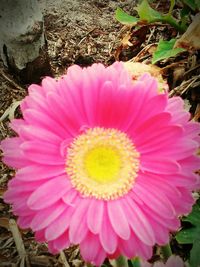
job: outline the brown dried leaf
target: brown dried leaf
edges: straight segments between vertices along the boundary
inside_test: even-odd
[[[61,251],[60,254],[59,258],[59,262],[62,263],[63,266],[66,267],[70,267],[70,266],[63,251]]]
[[[198,104],[196,109],[195,114],[193,119],[196,121],[199,121],[200,119],[200,104]]]
[[[154,65],[149,64],[149,65],[143,63],[137,62],[125,62],[124,65],[127,70],[130,74],[132,78],[133,82],[139,78],[139,77],[145,73],[149,73],[154,77],[156,78],[158,82],[159,92],[164,92],[162,91],[168,90],[168,86],[166,81],[163,78],[161,74],[162,74],[162,69]]]
[[[188,50],[199,50],[200,48],[200,13],[197,13],[194,18],[192,23],[191,23],[186,31],[176,42],[174,47],[179,47],[184,48]]]
[[[48,257],[43,255],[39,256],[32,256],[30,257],[30,261],[31,265],[37,266],[40,267],[45,267],[50,266],[50,261]]]
[[[124,48],[125,47],[133,46],[134,45],[130,42],[131,34],[129,31],[123,38],[121,42]]]
[[[6,189],[5,187],[0,187],[0,198],[3,198],[3,194],[5,193]]]
[[[8,229],[9,229],[9,219],[6,217],[1,217],[0,220],[0,227],[2,227]]]

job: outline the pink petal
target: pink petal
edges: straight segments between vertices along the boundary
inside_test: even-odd
[[[171,112],[176,112],[177,110],[180,111],[178,110],[183,110],[184,106],[184,102],[182,98],[177,96],[176,96],[172,98],[169,98],[168,101],[168,105],[166,109],[167,110],[169,110]]]
[[[69,206],[73,206],[71,207],[75,206],[75,204],[77,199],[78,193],[78,191],[74,190],[74,188],[70,190],[62,197],[62,199],[64,202],[65,203]]]
[[[188,157],[181,160],[179,160],[179,163],[184,170],[183,172],[188,171],[190,173],[196,171],[200,168],[200,157],[199,157],[192,155]]]
[[[69,238],[72,244],[79,244],[85,237],[88,231],[86,220],[87,216],[87,211],[89,206],[90,200],[91,199],[81,199],[80,203],[76,204],[78,205],[78,208],[77,208],[72,216],[69,229]]]
[[[95,264],[96,264],[96,262],[95,260],[97,256],[99,253],[100,249],[101,249],[99,240],[97,235],[92,234],[89,232],[88,232],[85,238],[80,244],[80,248],[81,254],[85,261],[88,262]]]
[[[34,181],[47,179],[59,176],[65,173],[64,166],[54,166],[36,165],[30,165],[28,166],[27,166],[18,170],[17,175],[18,180],[25,181]],[[66,178],[67,180],[67,177]]]
[[[159,132],[159,136],[157,136],[149,140],[147,134],[147,137],[140,137],[139,144],[136,140],[135,144],[139,149],[140,153],[145,154],[143,153],[148,153],[156,151],[154,150],[165,149],[163,148],[168,149],[172,146],[177,142],[178,142],[181,137],[183,133],[183,129],[177,126],[170,126],[172,127],[168,127],[164,128],[165,132],[163,130],[162,132],[158,131]],[[168,132],[167,130],[166,128],[168,128]],[[142,141],[143,138],[143,143]]]
[[[155,149],[154,152],[149,152],[149,154],[153,154],[152,153],[156,154],[156,153],[163,157],[173,158],[177,160],[181,160],[190,156],[196,154],[199,144],[196,142],[191,140],[185,139],[186,140],[182,139],[176,143],[171,146],[170,149],[162,148]]]
[[[28,205],[31,209],[38,210],[48,207],[57,201],[62,198],[62,197],[69,189],[69,182],[66,177],[65,175],[50,180],[45,183],[33,192],[30,196],[28,200]]]
[[[191,122],[190,120],[190,122],[184,125],[185,134],[188,136],[186,137],[193,138],[197,136],[197,134],[200,134],[200,124],[196,122]]]
[[[42,89],[44,92],[45,93],[49,92],[50,91],[54,91],[56,90],[58,86],[58,82],[53,78],[49,77],[45,77],[42,81]]]
[[[144,243],[148,245],[154,245],[155,243],[155,239],[153,230],[147,219],[147,218],[138,205],[135,203],[127,196],[126,198],[122,200],[123,206],[127,216],[129,223],[129,224],[133,231],[135,235],[137,235],[140,240]]]
[[[152,246],[148,246],[144,244],[136,237],[136,243],[138,244],[138,248],[137,255],[142,258],[147,260],[151,258],[153,253],[153,249]]]
[[[150,209],[149,209],[148,205],[143,205],[141,209],[142,209],[143,212],[150,221],[154,221],[159,223],[160,225],[164,226],[165,229],[170,229],[168,230],[174,231],[178,229],[180,225],[180,221],[176,218],[170,219],[167,218],[163,219],[163,217],[158,213]],[[154,229],[156,229],[155,227]]]
[[[138,124],[141,122],[139,121],[144,121],[144,119],[146,120],[157,114],[161,113],[162,110],[163,112],[167,104],[167,95],[165,94],[159,94],[155,96],[154,96],[148,100],[149,101],[145,104],[145,108],[142,108],[140,113],[138,114],[137,118],[134,122],[134,124]]]
[[[22,216],[17,219],[17,222],[20,227],[20,228],[25,229],[29,228],[31,223],[33,219],[33,218],[32,214],[31,216],[23,216],[22,218]]]
[[[68,231],[65,231],[62,235],[57,238],[56,240],[52,241],[53,243],[53,247],[54,245],[55,250],[60,252],[65,249],[66,249],[70,246],[69,237]]]
[[[133,257],[137,256],[138,250],[139,250],[137,240],[134,233],[131,232],[130,238],[127,240],[119,240],[119,246],[120,254],[123,255],[124,255],[129,258],[133,258]]]
[[[21,127],[26,125],[25,121],[22,119],[13,119],[10,123],[10,125],[9,125],[15,132],[19,134],[19,132],[21,128]]]
[[[31,125],[47,129],[48,130],[63,138],[72,137],[70,136],[69,136],[67,131],[58,123],[57,123],[56,119],[49,117],[49,115],[43,112],[40,112],[34,109],[28,109],[23,112],[23,116],[26,122],[30,124]]]
[[[15,194],[29,192],[31,195],[32,191],[33,191],[43,184],[44,184],[44,181],[23,182],[19,180],[18,179],[18,175],[16,175],[15,178],[14,178],[8,182],[9,190],[13,190],[13,191]]]
[[[198,176],[194,174],[192,174],[188,175],[188,176],[181,173],[182,174],[171,175],[167,177],[164,176],[163,179],[168,179],[172,182],[174,186],[182,187],[193,188],[195,186],[198,179]]]
[[[156,174],[170,174],[179,173],[180,171],[180,166],[176,161],[166,158],[159,156],[161,157],[156,157],[151,155],[147,156],[148,155],[142,155],[141,161],[141,165],[140,169],[143,171],[151,172]]]
[[[117,248],[118,238],[111,225],[108,216],[107,212],[105,209],[104,213],[102,225],[101,230],[99,235],[100,241],[102,246],[106,252],[107,253],[111,254],[115,252],[116,248]]]
[[[98,91],[100,84],[96,84],[95,79],[96,78],[97,80],[100,73],[95,73],[93,76],[93,73],[90,74],[91,67],[86,69],[83,69],[82,74],[81,72],[82,79],[82,83],[83,84],[79,85],[80,91],[80,100],[82,103],[83,110],[83,114],[84,114],[88,124],[94,126],[95,121],[95,117],[97,105],[98,97]]]
[[[22,141],[20,138],[16,137],[12,138],[7,138],[2,141],[1,142],[1,147],[0,147],[3,151],[3,162],[8,165],[15,168],[20,168],[25,166],[31,163],[24,155],[23,151],[20,148],[21,143],[22,145]]]
[[[31,161],[43,164],[50,165],[62,165],[62,167],[65,163],[65,160],[61,157],[59,149],[59,146],[56,146],[45,142],[33,141],[26,141],[20,146],[24,153],[26,157],[30,158],[32,160]]]
[[[151,73],[145,73],[141,76],[140,76],[138,80],[144,82],[145,86],[145,89],[151,97],[154,96],[158,95],[158,84],[157,79],[156,79],[149,74]]]
[[[55,248],[54,243],[54,241],[49,241],[48,246],[48,250],[51,254],[55,255],[59,253],[59,251]]]
[[[107,203],[108,213],[110,222],[114,230],[118,236],[125,240],[129,239],[130,235],[130,230],[127,218],[121,204],[119,200],[113,200],[108,202]]]
[[[145,204],[149,206],[149,208],[160,214],[163,218],[174,218],[175,213],[174,209],[172,205],[159,188],[158,189],[157,191],[154,191],[150,188],[144,184],[140,185],[139,183],[136,183],[133,188],[133,192],[139,196],[143,201]]]
[[[93,262],[95,264],[96,264],[97,267],[102,265],[106,257],[106,254],[103,249],[100,249],[100,250]]]
[[[37,242],[45,242],[46,241],[45,234],[44,230],[39,230],[41,231],[36,231],[35,234],[35,238]]]
[[[132,133],[134,128],[135,128],[135,121],[137,121],[137,119],[140,113],[143,109],[142,106],[148,103],[148,96],[147,98],[148,93],[145,85],[143,82],[138,81],[131,87],[130,92],[126,92],[128,99],[129,97],[129,101],[127,101],[127,104],[125,110],[127,110],[129,114],[131,119],[128,121],[124,121],[127,123],[125,124],[124,124],[123,128],[125,132]],[[119,102],[119,106],[121,107],[121,110],[123,107]],[[118,100],[120,103],[120,98]]]
[[[78,116],[77,118],[70,113],[70,111],[69,106],[67,110],[66,108],[66,104],[60,96],[56,93],[50,92],[52,93],[48,93],[47,98],[47,102],[49,106],[51,114],[56,118],[58,123],[67,131],[69,135],[73,136],[73,137],[77,135],[80,127],[84,122],[83,121],[80,122]],[[53,108],[53,109],[51,108],[52,106]],[[87,122],[87,121],[85,122],[86,124]]]
[[[112,123],[111,117],[113,112],[114,112],[113,106],[114,94],[114,90],[113,85],[111,81],[106,81],[102,86],[100,91],[99,92],[99,97],[96,114],[96,122],[98,126],[106,127],[110,127],[110,123]]]
[[[148,128],[136,136],[135,135],[134,141],[135,145],[139,147],[146,145],[150,147],[153,145],[153,142],[159,142],[162,144],[166,139],[170,139],[179,138],[183,135],[183,128],[179,126],[169,125],[171,126],[162,126],[164,127],[150,131],[149,132]]]
[[[92,199],[88,210],[87,217],[87,221],[88,227],[92,233],[97,234],[100,232],[101,227],[103,219],[104,213],[104,201],[93,199]]]
[[[45,236],[47,241],[50,241],[55,239],[62,235],[68,228],[70,223],[72,214],[73,214],[74,210],[73,208],[67,208],[63,213],[48,226],[45,231]]]
[[[22,126],[20,130],[20,136],[25,139],[28,140],[35,139],[41,141],[50,142],[48,143],[56,144],[56,145],[61,143],[62,139],[61,137],[57,135],[46,129],[35,126],[29,125],[25,125],[27,126]]]
[[[155,131],[160,129],[164,126],[168,126],[172,116],[171,115],[169,112],[164,112],[157,114],[144,121],[142,119],[140,123],[134,124],[133,125],[128,131],[133,137],[138,135],[139,134],[144,132],[142,131],[147,131],[148,129],[148,132]]]
[[[183,110],[179,111],[178,109],[174,114],[173,112],[173,116],[171,122],[174,123],[184,124],[188,122],[191,116],[191,114],[190,113]]]
[[[43,229],[53,222],[65,209],[66,207],[66,205],[61,202],[58,202],[53,205],[40,211],[38,211],[33,219],[31,224],[31,228],[35,231],[39,231],[39,230]]]

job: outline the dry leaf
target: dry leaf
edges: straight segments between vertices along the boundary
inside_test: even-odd
[[[0,227],[2,227],[8,229],[9,229],[9,219],[6,217],[1,217],[0,220]]]
[[[199,121],[200,119],[200,104],[198,104],[196,109],[195,114],[193,119],[196,121]]]
[[[184,48],[188,50],[199,50],[200,48],[200,13],[197,13],[194,18],[192,23],[191,23],[186,31],[181,37],[181,38],[177,40],[174,47],[180,47]]]
[[[124,48],[125,47],[132,46],[134,45],[130,42],[131,34],[130,32],[126,34],[123,38],[121,42]]]
[[[63,251],[61,251],[60,254],[59,258],[59,262],[62,263],[63,266],[66,267],[70,267],[70,266]]]
[[[168,90],[168,86],[166,81],[163,78],[161,74],[162,73],[162,69],[154,65],[149,64],[149,65],[143,63],[137,62],[126,62],[124,63],[125,67],[130,74],[132,78],[133,82],[139,78],[139,77],[145,73],[149,73],[154,77],[156,78],[158,82],[159,92],[162,92]]]

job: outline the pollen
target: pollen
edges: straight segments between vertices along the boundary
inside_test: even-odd
[[[97,199],[110,200],[119,198],[128,193],[133,186],[135,180],[139,169],[139,154],[130,138],[124,133],[116,129],[95,127],[96,128],[90,128],[83,133],[76,137],[70,145],[67,151],[66,167],[66,171],[71,181],[73,187],[84,196],[89,197],[94,197]]]

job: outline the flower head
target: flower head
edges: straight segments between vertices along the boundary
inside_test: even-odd
[[[117,257],[121,254],[129,257],[140,256],[146,260],[152,256],[152,248],[155,243],[162,245],[168,242],[169,232],[175,230],[179,227],[178,216],[189,212],[194,202],[191,192],[196,188],[199,181],[194,172],[199,166],[200,161],[196,154],[198,146],[200,126],[196,123],[189,121],[189,113],[183,110],[183,101],[178,97],[169,99],[167,93],[158,93],[156,80],[148,74],[144,74],[133,83],[131,77],[122,63],[116,63],[109,67],[105,67],[101,64],[94,64],[90,67],[83,69],[77,66],[70,67],[66,75],[57,80],[48,77],[43,80],[41,86],[33,85],[29,86],[29,94],[20,105],[24,118],[11,121],[11,127],[17,132],[18,136],[4,140],[1,144],[4,154],[4,162],[17,169],[15,177],[8,183],[8,190],[4,196],[5,201],[12,204],[14,214],[18,215],[18,224],[23,228],[31,228],[35,233],[36,239],[41,242],[46,241],[51,252],[56,253],[72,244],[79,244],[81,253],[85,261],[100,265],[106,257],[113,258]]]

